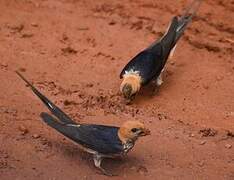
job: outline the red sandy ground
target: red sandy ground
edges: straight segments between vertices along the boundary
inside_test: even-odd
[[[189,2],[185,0],[128,0],[121,2],[110,0],[0,0],[0,83],[0,180],[39,180],[110,179],[99,174],[94,167],[91,156],[81,151],[75,145],[40,121],[39,112],[48,111],[16,75],[14,71],[19,70],[46,95],[63,109],[78,122],[109,124],[119,125],[128,119],[137,119],[143,121],[152,130],[152,135],[141,139],[125,159],[105,160],[102,165],[112,173],[119,174],[112,179],[150,179],[169,180],[173,179],[184,180],[234,180],[234,174],[234,95],[234,0],[206,0],[200,9],[198,14],[180,42],[173,58],[167,65],[166,76],[158,94],[153,96],[149,86],[145,88],[131,105],[125,105],[122,98],[118,93],[120,83],[119,74],[123,66],[138,52],[146,47],[164,32],[172,16],[180,13],[182,9]]]

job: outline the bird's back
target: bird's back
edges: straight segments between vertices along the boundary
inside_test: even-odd
[[[175,16],[172,21],[168,31],[165,34],[160,40],[158,40],[149,47],[141,52],[136,56],[125,66],[120,75],[121,79],[124,74],[125,74],[129,72],[138,72],[142,79],[142,85],[146,84],[155,77],[159,76],[159,75],[164,67],[171,50],[174,46],[175,45],[174,43],[176,35],[176,30],[178,22],[177,18]]]
[[[142,84],[146,84],[150,80],[156,75],[156,72],[160,71],[160,68],[157,68],[161,66],[162,61],[160,61],[156,60],[160,58],[161,48],[161,46],[158,46],[158,51],[145,50],[141,52],[136,56],[125,66],[120,75],[121,79],[123,76],[123,75],[130,72],[134,73],[138,73],[142,79]]]

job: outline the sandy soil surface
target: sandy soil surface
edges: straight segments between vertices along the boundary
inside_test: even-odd
[[[234,0],[206,0],[200,9],[198,14],[180,42],[173,58],[167,65],[166,76],[162,85],[157,95],[153,95],[150,87],[145,87],[131,105],[126,105],[118,92],[120,83],[119,74],[123,66],[138,52],[146,47],[164,32],[172,16],[180,13],[182,8],[186,6],[188,1],[184,0],[128,0],[120,2],[112,0],[11,0],[0,0],[0,90],[0,180],[7,180],[38,180],[69,180],[82,179],[87,180],[110,179],[98,173],[93,164],[91,156],[81,151],[75,145],[40,121],[39,112],[48,111],[16,75],[14,71],[19,70],[45,94],[78,122],[121,125],[127,119],[143,121],[151,129],[152,135],[141,139],[126,159],[105,160],[102,165],[110,171],[119,175],[113,179],[150,179],[168,180],[172,179],[185,180],[234,180],[234,174],[234,34]]]

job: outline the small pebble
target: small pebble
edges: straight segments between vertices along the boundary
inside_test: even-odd
[[[95,86],[91,83],[89,83],[85,85],[87,86],[85,87],[91,87]]]
[[[138,166],[137,172],[141,174],[142,175],[146,175],[144,174],[148,173],[148,171],[146,167],[142,166],[140,166],[139,168]]]
[[[29,38],[33,37],[33,34],[31,33],[23,33],[21,36],[21,38]]]
[[[225,148],[230,149],[232,148],[232,145],[231,144],[227,144],[226,143]]]
[[[40,135],[38,134],[34,134],[31,136],[35,139],[36,139],[40,138]]]
[[[202,145],[206,144],[206,143],[205,139],[204,141],[202,141],[198,144]]]
[[[76,28],[81,31],[84,30],[89,30],[89,27],[78,27],[80,28]]]
[[[192,132],[189,136],[190,137],[194,137],[195,136]]]
[[[217,76],[216,79],[217,81],[221,81],[223,78],[223,76]]]
[[[19,68],[19,71],[24,72],[27,70],[24,68]]]
[[[175,62],[174,61],[170,61],[171,66],[172,65],[175,65]]]
[[[203,162],[205,161],[201,161],[197,164],[201,167],[203,167],[205,163]]]
[[[203,84],[203,88],[207,90],[208,88],[209,90],[209,86],[205,84],[204,86]]]
[[[8,67],[8,64],[4,62],[2,62],[1,61],[0,66],[4,67]]]
[[[117,23],[113,20],[112,19],[109,23],[109,25],[115,25]]]
[[[138,169],[134,166],[130,167],[130,170],[136,171]]]
[[[10,157],[9,156],[8,154],[4,154],[6,155],[2,155],[4,156],[2,157],[6,159]]]
[[[143,21],[135,17],[132,17],[131,20],[131,26],[132,24],[131,29],[134,29],[139,30],[143,28]]]
[[[20,125],[19,127],[19,131],[20,130],[22,135],[24,135],[28,133],[29,132],[27,128],[23,125]]]
[[[34,22],[33,23],[32,21],[31,26],[36,27],[38,27],[38,24]]]
[[[232,74],[232,72],[228,72],[227,75],[227,76],[231,76]]]
[[[13,25],[8,25],[8,28],[11,29],[12,34],[13,33],[20,32],[24,29],[24,25],[22,24],[17,24]]]
[[[162,26],[159,26],[161,25],[155,22],[153,26],[152,25],[152,29],[151,32],[157,34],[158,33],[162,34],[165,30],[165,28],[164,30]]]

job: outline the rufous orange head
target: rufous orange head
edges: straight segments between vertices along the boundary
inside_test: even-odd
[[[137,74],[127,74],[123,76],[123,80],[120,86],[120,91],[124,96],[127,99],[129,99],[140,90],[141,84],[141,79],[139,75]]]
[[[120,139],[123,143],[125,143],[130,140],[132,141],[136,141],[139,137],[143,136],[150,135],[150,130],[146,128],[144,124],[138,121],[126,121],[120,128],[118,132],[118,135]]]

